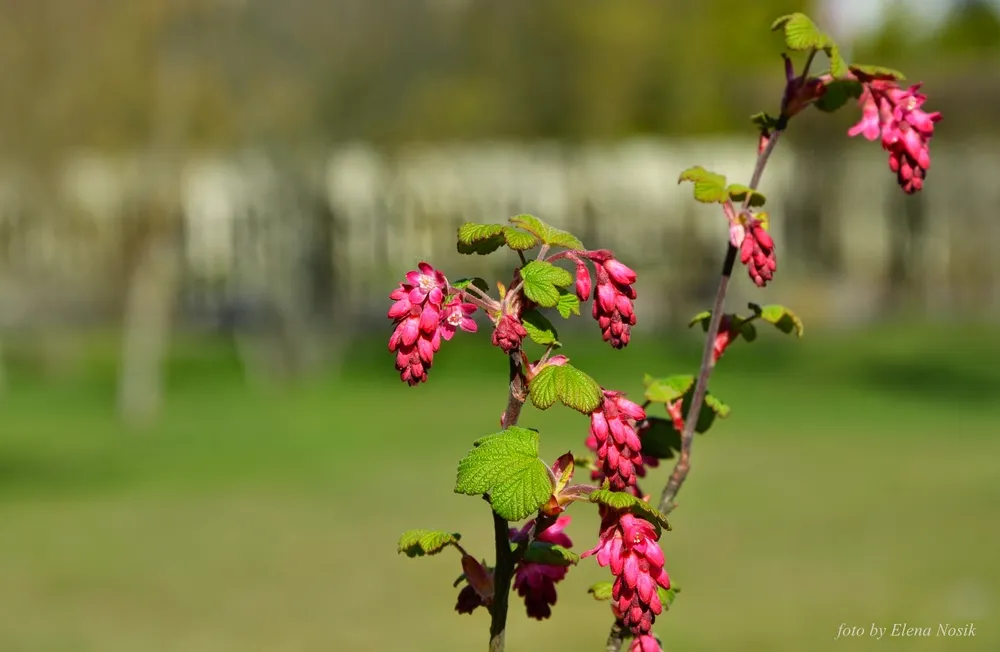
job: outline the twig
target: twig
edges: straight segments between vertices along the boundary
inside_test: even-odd
[[[736,260],[737,250],[731,242],[727,242],[727,250],[706,336],[699,373],[681,437],[682,448],[669,480],[661,496],[659,510],[668,515],[676,506],[674,499],[684,482],[690,470],[690,459],[697,421],[703,404],[711,374],[714,368],[713,349],[715,340],[720,328],[728,286]],[[758,156],[749,186],[750,191],[757,189],[769,158],[780,137],[781,131],[776,129],[771,136],[766,147]],[[624,632],[620,622],[616,621],[611,630],[607,644],[607,652],[619,652],[624,642]],[[748,193],[743,206],[745,211],[752,193]]]
[[[495,543],[494,597],[491,609],[490,643],[489,648],[490,652],[503,652],[505,643],[505,631],[510,591],[517,556],[510,546],[509,525],[505,519],[493,512]],[[509,356],[510,368],[508,402],[501,420],[501,426],[505,429],[517,424],[523,404],[526,399],[524,381],[521,365],[520,350],[513,350]]]

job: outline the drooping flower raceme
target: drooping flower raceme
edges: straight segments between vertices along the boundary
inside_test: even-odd
[[[525,601],[527,615],[538,620],[543,620],[551,616],[551,606],[556,603],[557,595],[555,584],[566,576],[567,567],[524,561],[520,561],[515,570],[513,587]],[[554,544],[567,548],[572,547],[572,542],[564,530],[571,520],[570,516],[562,516],[538,535],[537,540]],[[520,529],[510,528],[510,536],[513,543],[527,541],[531,530],[536,524],[533,518]]]
[[[873,141],[880,136],[883,149],[889,152],[889,167],[897,176],[898,183],[906,193],[912,194],[922,189],[930,163],[929,143],[934,133],[934,125],[943,118],[939,112],[927,113],[921,108],[927,98],[919,92],[922,82],[903,91],[894,79],[881,76],[870,76],[854,69],[854,74],[865,86],[858,103],[862,110],[862,119],[847,132],[849,136],[863,135],[867,139]]]
[[[603,567],[609,566],[615,577],[612,592],[612,609],[618,619],[637,636],[650,635],[653,622],[663,609],[657,588],[670,589],[669,577],[664,568],[664,555],[658,543],[658,535],[652,524],[629,513],[614,510],[602,505],[602,520],[600,540],[595,548],[584,553],[582,557],[596,554],[598,564]]]
[[[641,440],[635,428],[635,423],[646,419],[645,410],[637,404],[625,398],[623,393],[604,389],[602,401],[595,411],[591,413],[591,425],[586,445],[597,454],[597,468],[592,474],[592,479],[599,480],[608,479],[610,490],[617,491],[628,490],[640,497],[636,483],[636,476],[645,475],[644,465],[645,461],[641,453]]]
[[[395,302],[388,311],[388,317],[394,321],[394,330],[389,340],[389,351],[396,353],[396,368],[400,373],[401,380],[413,386],[427,380],[427,372],[432,367],[434,353],[439,350],[441,339],[450,340],[458,328],[472,332],[476,331],[476,323],[470,318],[476,309],[474,305],[462,302],[457,295],[444,305],[449,286],[445,276],[426,262],[421,262],[416,270],[407,273],[405,281],[388,296]]]
[[[636,273],[630,268],[615,259],[610,251],[598,250],[589,253],[589,258],[595,263],[596,279],[596,286],[594,290],[592,314],[597,321],[602,331],[603,339],[617,349],[625,348],[630,340],[630,330],[636,323],[633,301],[638,297],[633,285],[636,280]],[[590,280],[588,273],[584,280],[577,269],[576,288],[579,297],[585,289],[589,293]]]

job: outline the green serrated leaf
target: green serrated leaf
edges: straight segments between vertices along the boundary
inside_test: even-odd
[[[543,307],[554,307],[558,305],[559,299],[559,287],[565,288],[573,282],[573,276],[566,270],[545,261],[530,261],[520,271],[525,296],[532,301]]]
[[[533,234],[524,232],[513,228],[507,227],[503,231],[506,244],[511,249],[517,251],[525,251],[538,245],[539,240]]]
[[[736,202],[743,202],[749,193],[750,196],[749,207],[762,207],[766,202],[766,198],[762,193],[755,191],[744,185],[740,184],[730,184],[727,188],[727,192],[730,198]]]
[[[826,84],[826,92],[815,103],[816,108],[825,112],[832,112],[837,110],[846,104],[849,100],[859,98],[863,89],[862,85],[858,81],[847,79],[837,79]]]
[[[559,289],[559,297],[556,307],[560,315],[564,318],[568,319],[571,314],[580,315],[580,301],[575,293],[563,289]]]
[[[464,254],[476,254],[485,255],[491,253],[505,244],[504,234],[505,226],[498,224],[465,223],[458,228],[458,252]]]
[[[460,279],[454,282],[450,283],[451,287],[457,289],[464,289],[471,285],[481,290],[486,293],[490,292],[490,287],[486,280],[479,277],[472,277],[470,278],[466,278]]]
[[[665,515],[644,501],[627,492],[615,492],[608,489],[600,489],[590,493],[590,502],[602,504],[619,511],[626,511],[653,524],[659,537],[662,529],[671,530],[670,526]]]
[[[560,401],[566,406],[586,414],[593,412],[601,404],[602,392],[600,385],[592,378],[584,372],[569,364],[556,367],[555,386]]]
[[[522,214],[510,218],[510,223],[520,227],[535,235],[541,243],[551,246],[558,246],[574,250],[583,250],[584,246],[580,240],[568,232],[556,228],[529,214]]]
[[[420,556],[436,554],[448,546],[456,544],[461,538],[461,534],[442,531],[435,531],[419,529],[408,531],[401,535],[398,545],[398,553],[404,553],[411,558]]]
[[[594,599],[599,601],[608,600],[612,597],[613,583],[611,582],[600,582],[591,586],[588,591],[594,598]]]
[[[793,312],[781,305],[772,304],[760,308],[760,318],[774,325],[780,330],[786,334],[790,334],[794,331],[798,337],[802,337],[804,329],[803,323]]]
[[[893,69],[881,66],[861,64],[849,64],[849,70],[860,72],[867,76],[874,77],[889,78],[897,80],[905,80],[906,78],[900,71]]]
[[[710,393],[707,393],[704,399],[704,404],[716,414],[720,418],[726,418],[730,412],[730,407],[724,403],[715,396]]]
[[[814,49],[822,49],[833,44],[827,35],[820,31],[813,21],[804,14],[799,12],[783,16],[775,20],[771,27],[772,32],[784,27],[785,40],[787,47],[792,50],[801,51]]]
[[[554,405],[558,397],[556,386],[556,374],[557,366],[546,366],[529,382],[529,396],[534,406],[541,410],[545,410]]]
[[[556,544],[535,540],[528,548],[525,552],[523,559],[528,562],[564,567],[577,564],[580,559],[579,555],[564,547]]]
[[[768,132],[774,130],[778,124],[778,119],[764,112],[760,112],[751,116],[750,120],[755,125],[762,129],[766,129]]]
[[[690,180],[694,185],[694,196],[697,201],[705,203],[724,203],[728,197],[726,190],[726,177],[722,175],[709,171],[700,166],[695,166],[682,172],[677,183]]]
[[[531,340],[540,345],[546,345],[558,343],[558,335],[555,328],[552,324],[537,308],[523,312],[521,322]]]
[[[673,459],[681,449],[681,436],[674,426],[671,420],[655,417],[649,417],[641,431],[642,454],[661,459]]]
[[[651,402],[656,403],[664,403],[676,400],[680,398],[690,391],[693,387],[695,380],[694,375],[675,375],[665,378],[655,379],[646,387],[645,398]]]
[[[503,431],[483,437],[474,442],[474,447],[459,463],[454,493],[470,495],[489,494],[491,505],[496,514],[508,521],[518,521],[537,511],[550,498],[553,487],[548,468],[538,457],[539,438],[535,431],[513,426]]]

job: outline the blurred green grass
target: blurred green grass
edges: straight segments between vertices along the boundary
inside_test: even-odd
[[[213,339],[177,343],[169,366],[168,409],[160,423],[141,433],[128,433],[114,420],[114,341],[93,339],[77,371],[56,381],[42,377],[28,357],[12,355],[10,391],[0,404],[0,650],[15,652],[430,650],[482,649],[488,617],[456,615],[451,581],[461,572],[456,554],[412,561],[395,553],[397,535],[413,526],[458,530],[474,553],[490,558],[491,525],[482,502],[453,494],[454,466],[475,437],[495,430],[504,401],[505,365],[483,337],[464,337],[443,348],[427,386],[413,389],[398,383],[382,341],[353,345],[340,373],[275,391],[252,390],[243,380],[231,345]],[[656,628],[671,649],[774,651],[857,649],[1000,650],[1000,562],[995,555],[1000,484],[996,471],[1000,344],[988,328],[916,328],[911,325],[854,334],[808,334],[802,341],[768,333],[751,347],[739,342],[724,357],[711,389],[731,406],[734,414],[697,440],[693,470],[663,542],[671,576],[684,591]],[[586,560],[562,582],[552,624],[528,621],[516,602],[507,641],[510,650],[599,650],[608,630],[609,610],[586,595],[587,586],[608,574]],[[690,373],[700,355],[697,334],[640,336],[623,352],[567,344],[566,352],[604,385],[639,394],[642,374]],[[932,626],[976,622],[975,639],[833,640],[840,624]],[[526,410],[521,423],[541,430],[545,458],[582,447],[588,420],[568,410]],[[578,549],[591,546],[598,521],[587,506],[576,506],[570,531]],[[657,492],[668,470],[659,468],[643,486]]]

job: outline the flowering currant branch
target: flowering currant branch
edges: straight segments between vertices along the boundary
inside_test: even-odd
[[[491,285],[479,277],[452,281],[424,261],[389,296],[394,302],[387,314],[395,326],[388,342],[402,381],[414,386],[427,381],[436,351],[458,331],[477,332],[476,312],[481,310],[492,324],[491,342],[506,356],[509,372],[506,405],[500,419],[500,431],[477,438],[457,468],[455,492],[485,498],[492,512],[495,545],[493,566],[478,560],[459,543],[460,533],[413,529],[400,538],[399,551],[411,557],[433,555],[452,547],[460,554],[462,573],[453,585],[460,588],[454,609],[470,615],[483,606],[490,614],[490,651],[503,651],[511,590],[523,598],[528,617],[546,620],[557,599],[556,585],[579,560],[591,556],[614,577],[588,589],[596,600],[609,600],[614,620],[605,649],[616,652],[631,638],[630,652],[659,652],[662,645],[652,630],[657,617],[669,608],[679,590],[669,579],[660,540],[679,491],[688,476],[694,438],[730,411],[708,388],[714,367],[731,344],[740,338],[752,343],[762,322],[801,336],[804,326],[795,314],[783,306],[749,304],[751,315],[725,313],[725,300],[737,258],[756,287],[771,283],[778,265],[764,198],[758,188],[769,159],[793,116],[810,107],[831,113],[855,98],[862,109],[862,120],[847,133],[881,141],[901,188],[910,195],[922,189],[930,164],[928,145],[941,114],[923,112],[919,83],[904,91],[896,83],[903,75],[886,68],[847,64],[834,42],[801,13],[777,19],[771,29],[784,31],[786,49],[806,55],[802,73],[796,74],[791,56],[783,54],[786,82],[778,118],[761,112],[751,118],[759,131],[757,160],[748,186],[727,183],[726,177],[697,166],[684,171],[678,182],[691,181],[697,202],[719,204],[728,228],[724,263],[712,309],[695,316],[690,325],[701,324],[706,337],[698,375],[646,376],[643,404],[630,400],[623,392],[603,386],[555,351],[561,347],[556,329],[544,311],[554,309],[564,320],[580,314],[580,304],[589,300],[603,340],[617,350],[628,346],[636,320],[636,273],[607,249],[587,249],[579,239],[528,214],[511,217],[506,224],[463,224],[458,231],[458,252],[484,256],[505,247],[518,254],[509,289],[497,280],[498,299],[490,295]],[[541,411],[560,403],[588,417],[587,457],[567,452],[550,465],[538,458],[539,432],[518,425],[527,401]],[[571,517],[563,514],[573,502],[595,503],[602,519],[595,546],[578,556],[565,529]],[[677,459],[656,508],[637,484],[660,460]],[[813,77],[809,70],[821,52],[830,61],[830,71]],[[577,465],[589,470],[591,483],[572,483]],[[543,347],[540,357],[532,363],[528,345]],[[665,407],[665,418],[649,414],[657,404]]]

